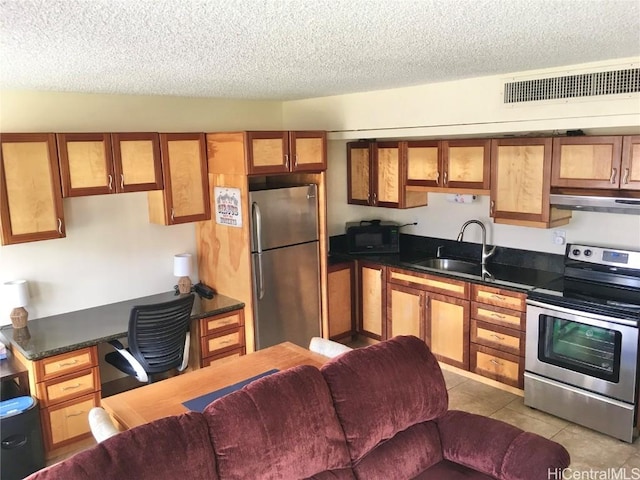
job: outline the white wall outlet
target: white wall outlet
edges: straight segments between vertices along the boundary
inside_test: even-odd
[[[559,245],[564,245],[566,242],[566,231],[562,230],[556,230],[552,233],[554,234],[553,239],[554,244]]]

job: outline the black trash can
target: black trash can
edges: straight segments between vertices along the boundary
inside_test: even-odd
[[[19,480],[44,467],[45,463],[39,408],[36,398],[23,396],[5,400],[0,402],[0,479],[5,480]]]

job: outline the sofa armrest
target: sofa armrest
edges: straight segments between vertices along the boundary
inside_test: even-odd
[[[570,459],[567,450],[557,443],[534,434],[527,432],[498,420],[465,412],[451,410],[437,420],[444,458],[450,461],[463,465],[501,480],[536,480],[548,477],[548,471],[560,471],[569,465]]]

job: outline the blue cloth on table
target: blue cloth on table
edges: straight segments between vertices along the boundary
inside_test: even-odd
[[[182,404],[191,411],[202,412],[213,401],[237,390],[260,378],[270,375],[279,371],[278,369],[273,369],[234,384],[214,391],[187,401]]]

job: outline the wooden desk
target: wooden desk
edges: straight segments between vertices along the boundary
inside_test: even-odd
[[[242,381],[271,369],[283,370],[300,365],[310,365],[319,367],[330,359],[288,342],[286,342],[269,348],[237,358],[230,359],[222,364],[217,364],[178,376],[103,399],[101,403],[105,409],[120,425],[121,429],[129,429],[164,417],[184,413],[189,410],[181,403],[208,393]]]

